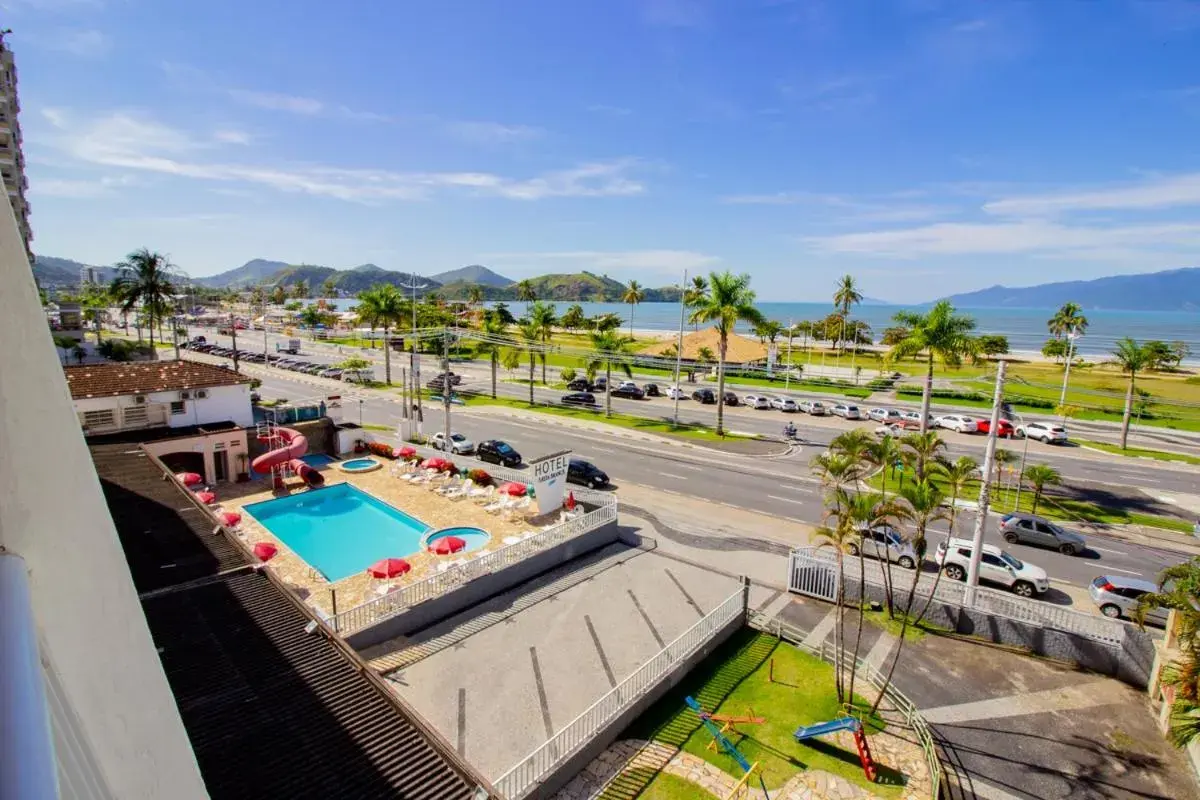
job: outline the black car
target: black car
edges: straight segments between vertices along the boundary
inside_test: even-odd
[[[577,378],[567,383],[567,390],[574,392],[586,392],[591,390],[591,385],[586,378]]]
[[[611,391],[611,396],[614,397],[632,399],[645,399],[645,394],[642,390],[635,386],[630,385],[614,387]]]
[[[448,378],[452,386],[461,384],[463,379],[462,376],[452,372],[446,372],[444,373],[440,373],[432,379],[436,381],[441,381]]]
[[[662,396],[658,385],[654,383],[648,383],[642,388],[646,397],[657,397]]]
[[[724,394],[724,403],[728,406],[735,406],[739,405],[739,399],[735,393],[731,391],[726,391]]]
[[[598,377],[592,385],[590,391],[603,392],[608,390],[607,378],[602,376],[603,377]]]
[[[568,482],[586,486],[592,489],[608,486],[609,482],[608,475],[591,463],[580,459],[570,459],[567,477]]]
[[[597,403],[594,395],[588,392],[576,392],[562,396],[560,403],[568,405],[593,406]]]
[[[693,392],[692,399],[702,404],[716,404],[717,400],[715,392],[711,389],[703,388],[705,389],[699,389]]]
[[[479,460],[509,467],[515,467],[521,464],[522,458],[520,454],[507,443],[501,440],[486,440],[479,443],[476,450],[476,456]]]

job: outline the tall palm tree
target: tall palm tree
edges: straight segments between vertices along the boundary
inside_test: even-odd
[[[497,376],[498,366],[502,351],[507,346],[511,346],[511,343],[505,343],[506,335],[506,325],[497,317],[493,315],[485,315],[482,321],[482,333],[484,337],[475,343],[475,355],[488,355],[491,363],[491,395],[494,400],[497,396]]]
[[[592,327],[595,331],[600,332],[614,331],[620,327],[621,321],[620,317],[614,313],[609,312],[593,318]]]
[[[729,337],[740,320],[756,325],[763,320],[763,315],[755,306],[755,293],[749,287],[751,277],[747,274],[735,275],[727,271],[723,273],[712,273],[709,278],[709,292],[699,301],[691,316],[691,321],[699,323],[712,323],[719,336],[717,410],[717,435],[724,436],[724,391],[725,381],[724,366],[727,355]]]
[[[636,305],[640,304],[645,298],[645,292],[642,286],[635,279],[630,281],[622,296],[621,302],[631,305],[630,318],[630,340],[634,337],[633,321]]]
[[[979,463],[969,456],[963,455],[953,462],[947,461],[940,461],[935,467],[934,471],[942,477],[944,485],[950,489],[948,537],[954,537],[957,512],[957,500],[968,488],[978,475]]]
[[[690,286],[686,287],[683,294],[683,302],[686,307],[694,309],[700,306],[709,293],[708,279],[702,275],[694,275],[692,279]],[[698,332],[699,323],[697,320],[694,324]]]
[[[310,296],[310,290],[308,282],[306,279],[300,279],[293,284],[291,294],[294,299],[308,299]]]
[[[1151,355],[1145,348],[1129,337],[1124,337],[1116,343],[1116,347],[1110,352],[1113,356],[1113,363],[1119,367],[1123,372],[1128,373],[1128,382],[1122,421],[1120,444],[1121,449],[1126,449],[1129,428],[1132,414],[1136,375],[1140,371],[1148,369],[1151,365]]]
[[[285,289],[282,284],[278,284],[273,289],[271,295],[272,303],[276,305],[283,305],[287,299],[287,294]]]
[[[856,492],[859,488],[860,482],[871,462],[871,453],[876,444],[875,437],[864,428],[853,428],[837,435],[830,443],[829,450],[834,453],[850,458],[856,465],[852,477]]]
[[[613,331],[606,332],[593,332],[590,336],[592,348],[595,352],[585,367],[590,371],[598,370],[601,366],[605,369],[607,390],[605,398],[605,417],[611,417],[611,393],[612,369],[614,364],[631,378],[632,372],[630,366],[625,357],[630,351],[630,342]]]
[[[869,463],[881,470],[881,492],[886,502],[887,496],[887,476],[897,463],[902,461],[903,451],[897,439],[889,435],[885,435],[872,443],[865,454]]]
[[[390,341],[390,330],[404,318],[404,312],[407,307],[403,295],[398,288],[391,284],[381,283],[359,294],[358,315],[362,318],[374,321],[384,331],[385,383],[391,386]]]
[[[149,345],[154,345],[154,325],[157,314],[162,314],[173,302],[177,289],[173,281],[178,273],[176,268],[165,255],[150,251],[145,247],[128,254],[127,258],[116,265],[120,275],[112,282],[109,291],[124,313],[128,313],[140,305],[149,322]]]
[[[936,431],[928,431],[923,433],[910,433],[901,437],[900,442],[903,448],[902,460],[913,469],[916,480],[920,481],[928,477],[929,468],[938,462],[939,456],[946,450],[946,443]]]
[[[471,284],[468,289],[467,296],[468,303],[473,307],[477,307],[482,304],[484,297],[483,287],[478,284]]]
[[[535,405],[534,391],[535,371],[536,362],[541,340],[541,330],[530,319],[518,324],[517,332],[520,337],[520,350],[529,356],[529,403],[531,407]]]
[[[544,386],[547,382],[546,371],[548,345],[553,332],[553,328],[557,321],[554,305],[540,301],[534,301],[531,306],[529,312],[529,322],[534,325],[539,332],[542,347],[539,356],[542,367],[542,382]]]
[[[528,312],[528,305],[537,300],[537,292],[531,280],[529,279],[524,279],[517,283],[516,294],[518,300],[526,302]]]
[[[862,301],[863,296],[858,290],[853,276],[847,274],[840,277],[833,299],[834,304],[840,311],[842,322],[842,329],[839,333],[839,342],[845,338],[845,327],[852,307]]]
[[[1066,302],[1059,308],[1047,323],[1049,332],[1057,339],[1061,338],[1072,332],[1081,333],[1085,332],[1089,323],[1087,318],[1082,312],[1082,307],[1073,302]]]
[[[922,395],[921,418],[921,434],[927,431],[933,379],[935,357],[940,358],[945,365],[953,367],[960,365],[964,356],[977,356],[980,351],[978,341],[972,334],[976,326],[975,320],[969,316],[956,314],[952,304],[944,300],[938,302],[925,314],[903,311],[896,314],[893,319],[907,329],[907,335],[890,349],[887,357],[893,360],[925,353],[927,358],[927,373]]]
[[[1043,464],[1036,464],[1025,467],[1023,479],[1031,488],[1033,493],[1031,513],[1036,514],[1039,503],[1047,486],[1060,484],[1062,480],[1061,474],[1053,467]]]
[[[834,602],[835,623],[834,628],[834,657],[835,689],[840,707],[846,703],[844,680],[845,671],[844,666],[845,650],[843,644],[844,635],[845,595],[844,587],[845,559],[848,546],[859,537],[858,532],[848,525],[838,524],[833,526],[825,525],[817,527],[813,533],[818,548],[831,547],[835,557],[837,580],[837,592]]]
[[[1010,450],[1002,448],[997,448],[994,454],[993,461],[995,468],[995,472],[994,483],[1000,488],[1003,482],[1003,478],[1002,471],[1004,467],[1017,463],[1020,459],[1016,453]]]
[[[337,295],[336,281],[331,277],[325,280],[321,285],[321,296],[325,298],[335,298]]]

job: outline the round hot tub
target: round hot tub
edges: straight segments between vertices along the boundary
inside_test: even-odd
[[[450,550],[447,554],[467,553],[478,550],[486,546],[491,540],[491,535],[486,531],[480,528],[468,526],[458,526],[445,528],[430,532],[422,538],[422,549],[427,550],[434,548],[439,540],[455,537],[466,545],[460,549]]]
[[[377,470],[382,467],[382,463],[375,459],[371,458],[354,458],[345,461],[337,462],[337,466],[341,471],[349,473],[362,473]]]

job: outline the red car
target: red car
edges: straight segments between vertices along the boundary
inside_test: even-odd
[[[1013,424],[1009,421],[1001,418],[998,422],[997,436],[1003,438],[1012,438],[1015,432]],[[988,434],[990,427],[990,420],[986,418],[977,418],[977,432],[981,434]]]

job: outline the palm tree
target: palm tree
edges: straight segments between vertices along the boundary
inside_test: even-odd
[[[710,348],[706,346],[700,346],[697,351],[697,362],[701,364],[708,364],[716,361],[716,356]]]
[[[573,333],[586,326],[586,319],[581,305],[577,304],[572,304],[562,316],[559,320],[559,324],[565,329]]]
[[[859,487],[859,483],[871,461],[870,455],[876,444],[875,437],[864,428],[853,428],[838,435],[830,442],[829,450],[834,453],[848,457],[854,462],[855,468],[852,476],[856,492]]]
[[[321,289],[321,296],[325,298],[335,298],[337,295],[336,281],[331,277],[322,282]]]
[[[749,288],[750,278],[748,274],[734,275],[727,271],[723,273],[711,273],[709,280],[709,292],[697,305],[691,316],[691,321],[699,323],[713,323],[719,337],[718,365],[717,418],[716,432],[718,436],[724,436],[724,388],[725,384],[724,365],[727,354],[729,337],[740,320],[752,325],[760,323],[764,318],[755,305],[755,293]]]
[[[106,311],[110,303],[111,299],[107,288],[93,285],[89,285],[84,292],[81,300],[83,320],[93,323],[98,346],[102,340],[102,324],[107,316]]]
[[[1024,481],[1029,484],[1033,492],[1032,506],[1031,513],[1036,514],[1039,502],[1046,487],[1060,484],[1062,479],[1059,471],[1048,465],[1037,464],[1026,467],[1023,474]]]
[[[63,364],[66,364],[67,353],[77,344],[76,340],[72,337],[63,335],[53,335],[53,340],[55,347],[61,351],[60,355],[60,359]]]
[[[517,284],[516,295],[518,300],[526,302],[528,312],[528,305],[538,299],[535,287],[530,279],[523,279]]]
[[[947,461],[939,462],[934,469],[943,479],[944,484],[949,488],[951,496],[949,506],[949,524],[948,537],[954,537],[957,512],[957,500],[968,488],[978,475],[979,465],[973,458],[963,455],[953,462]]]
[[[1089,323],[1087,317],[1083,315],[1081,306],[1073,302],[1066,302],[1059,308],[1047,323],[1049,331],[1057,340],[1071,333],[1082,333],[1086,331]]]
[[[927,355],[927,373],[922,396],[921,419],[921,434],[927,430],[933,380],[935,357],[940,358],[947,367],[959,366],[964,356],[976,356],[979,352],[979,343],[971,333],[976,327],[975,320],[969,316],[956,314],[952,304],[944,300],[937,302],[927,314],[904,311],[896,314],[893,319],[907,329],[907,335],[890,349],[887,357],[892,360],[913,356],[923,353]]]
[[[177,290],[173,282],[177,270],[165,255],[150,251],[145,247],[128,254],[125,260],[116,265],[121,274],[113,281],[109,291],[124,313],[128,313],[140,305],[148,317],[150,346],[154,345],[154,329],[155,315],[170,307]]]
[[[387,385],[391,386],[390,343],[390,329],[403,319],[406,305],[403,295],[397,287],[391,284],[381,283],[358,295],[358,312],[360,319],[372,320],[374,325],[382,327],[384,333],[385,381]]]
[[[683,302],[686,307],[694,309],[700,306],[708,294],[709,288],[707,279],[702,275],[695,275],[692,279],[691,285],[685,288],[683,295]],[[695,328],[698,332],[699,322],[695,321]]]
[[[534,394],[535,368],[541,337],[541,330],[530,320],[526,320],[518,325],[517,331],[521,339],[520,350],[528,355],[529,361],[529,403],[531,407],[535,404]]]
[[[592,349],[596,352],[589,360],[586,366],[589,372],[604,367],[606,375],[606,384],[608,388],[605,398],[605,417],[611,417],[611,375],[614,364],[619,368],[623,370],[627,377],[632,377],[632,371],[625,357],[630,351],[630,342],[612,331],[606,332],[595,332],[590,335]]]
[[[276,305],[283,305],[287,299],[287,294],[283,285],[279,284],[274,287],[271,294],[272,303]]]
[[[497,396],[497,371],[501,353],[505,346],[506,325],[494,315],[485,315],[482,322],[482,333],[484,337],[475,343],[475,355],[488,355],[491,363],[491,395],[494,400]]]
[[[881,491],[885,501],[887,497],[887,478],[889,471],[893,470],[895,465],[902,461],[903,452],[897,439],[889,435],[885,435],[872,443],[865,454],[869,463],[881,470]]]
[[[843,682],[845,673],[844,664],[845,651],[843,646],[845,605],[844,596],[845,555],[848,547],[853,540],[859,538],[859,533],[850,526],[841,524],[831,527],[825,524],[815,529],[814,536],[818,548],[829,547],[834,551],[837,575],[837,595],[834,601],[835,622],[834,627],[834,645],[835,689],[840,707],[847,701]]]
[[[995,468],[995,482],[998,488],[1003,484],[1002,472],[1003,468],[1016,463],[1020,460],[1018,455],[1013,451],[1002,448],[997,448],[994,454],[993,461]]]
[[[863,296],[858,290],[853,276],[846,274],[839,280],[837,288],[833,296],[834,305],[839,309],[842,320],[842,330],[839,334],[839,342],[845,338],[844,334],[847,320],[852,307],[862,301]]]
[[[468,287],[467,294],[467,300],[470,307],[475,308],[482,305],[484,298],[484,292],[482,286],[478,284],[472,284]]]
[[[546,371],[548,344],[553,332],[553,327],[556,323],[555,306],[541,301],[534,301],[531,306],[529,312],[529,322],[534,325],[539,332],[542,345],[539,355],[542,367],[542,382],[544,386],[547,382]]]
[[[916,480],[920,481],[928,477],[928,469],[931,465],[936,464],[940,455],[946,448],[946,443],[936,431],[928,431],[923,433],[910,433],[901,437],[900,442],[904,449],[902,460],[913,469]]]
[[[1120,444],[1121,449],[1127,449],[1127,441],[1132,412],[1135,387],[1136,374],[1150,367],[1152,358],[1145,348],[1129,337],[1124,337],[1116,343],[1116,347],[1111,352],[1114,358],[1113,363],[1129,375],[1122,421]]]
[[[630,280],[629,284],[625,290],[622,296],[621,302],[631,305],[630,318],[630,339],[633,339],[634,335],[633,323],[634,309],[645,299],[645,291],[636,280]]]
[[[300,279],[293,284],[291,294],[294,299],[308,299],[310,295],[310,291],[308,281],[304,279]]]
[[[1141,596],[1135,618],[1143,625],[1145,614],[1152,608],[1161,607],[1173,610],[1177,619],[1176,628],[1179,652],[1163,671],[1162,684],[1174,688],[1174,699],[1170,709],[1169,736],[1175,747],[1184,748],[1200,737],[1200,610],[1196,606],[1196,599],[1200,594],[1200,559],[1194,559],[1166,568],[1158,577],[1158,591]]]

